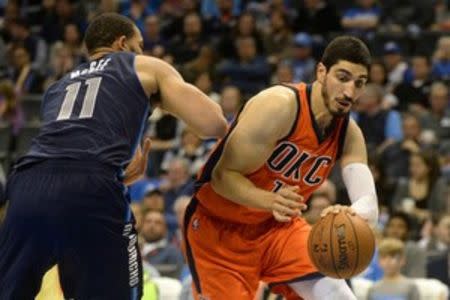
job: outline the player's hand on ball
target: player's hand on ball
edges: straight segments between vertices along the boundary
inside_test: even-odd
[[[341,205],[337,204],[337,205],[330,206],[326,208],[321,212],[321,216],[322,218],[331,213],[337,214],[342,211],[348,213],[352,215],[356,215],[356,213],[352,207],[348,206]]]
[[[288,222],[292,220],[292,217],[301,216],[301,211],[307,208],[306,204],[302,203],[303,197],[298,194],[299,186],[287,186],[282,188],[276,193],[274,201],[272,203],[271,209],[274,217],[277,221],[282,222]]]

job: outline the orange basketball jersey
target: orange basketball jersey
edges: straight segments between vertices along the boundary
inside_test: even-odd
[[[314,119],[310,104],[311,85],[302,84],[285,86],[294,90],[297,96],[297,118],[289,134],[283,139],[279,141],[266,163],[253,173],[246,175],[257,187],[275,192],[285,185],[298,185],[305,202],[327,177],[342,152],[349,117],[341,118],[335,118],[329,132],[322,136]],[[222,153],[228,134],[217,146],[209,158],[202,171],[197,182],[198,189],[194,197],[200,202],[199,209],[208,214],[232,222],[250,224],[260,223],[272,217],[272,213],[240,205],[217,194],[212,188],[210,182],[212,172]]]

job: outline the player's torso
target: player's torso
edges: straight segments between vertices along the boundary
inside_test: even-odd
[[[309,95],[309,87],[303,84],[295,86],[300,104],[296,123],[288,136],[277,144],[268,160],[262,167],[247,176],[257,187],[271,191],[276,191],[286,185],[298,185],[301,193],[306,200],[320,185],[328,176],[341,153],[345,137],[345,133],[349,118],[336,119],[326,136],[321,135],[310,110]],[[271,213],[242,206],[224,198],[214,192],[210,184],[207,182],[202,184],[196,195],[201,207],[208,213],[227,220],[246,223],[259,223],[271,217]],[[204,172],[210,172],[212,168],[211,163],[207,163]],[[209,160],[217,160],[217,154],[213,153]],[[221,151],[219,146],[217,151]],[[202,179],[200,176],[200,184]]]
[[[41,111],[43,122],[39,135],[33,140],[30,150],[21,160],[18,164],[25,164],[49,158],[88,160],[93,160],[118,167],[124,166],[131,157],[142,134],[150,109],[149,101],[134,70],[134,54],[121,52],[107,55],[99,59],[81,65],[57,82],[50,86],[44,96]]]

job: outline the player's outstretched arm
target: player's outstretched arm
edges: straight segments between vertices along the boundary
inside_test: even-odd
[[[263,91],[250,100],[239,117],[238,122],[226,142],[222,156],[213,172],[212,187],[216,192],[230,200],[239,204],[255,208],[272,211],[276,219],[280,221],[289,221],[291,216],[297,215],[304,206],[300,203],[301,197],[295,187],[288,187],[280,190],[277,194],[258,188],[244,176],[259,169],[270,156],[278,141],[287,135],[295,121],[296,103],[295,97],[292,91],[286,88],[278,86]]]
[[[225,135],[227,128],[227,124],[219,105],[210,99],[196,87],[184,81],[180,74],[170,65],[158,59],[140,55],[136,57],[135,65],[139,77],[145,89],[151,94],[159,92],[162,100],[162,108],[172,114],[180,118],[200,136],[204,138],[211,137],[221,137]]]
[[[372,226],[376,225],[378,218],[378,204],[374,180],[370,170],[367,165],[367,153],[364,138],[360,129],[354,121],[350,120],[345,141],[342,158],[341,157],[342,176],[352,203],[351,208],[358,214],[367,220]]]

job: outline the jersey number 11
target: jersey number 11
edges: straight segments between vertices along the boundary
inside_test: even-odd
[[[91,118],[93,114],[96,100],[102,77],[95,77],[86,80],[85,83],[87,85],[87,89],[85,95],[79,117],[77,118]],[[66,95],[64,99],[57,118],[56,121],[70,119],[82,82],[76,82],[71,84],[66,87]]]

